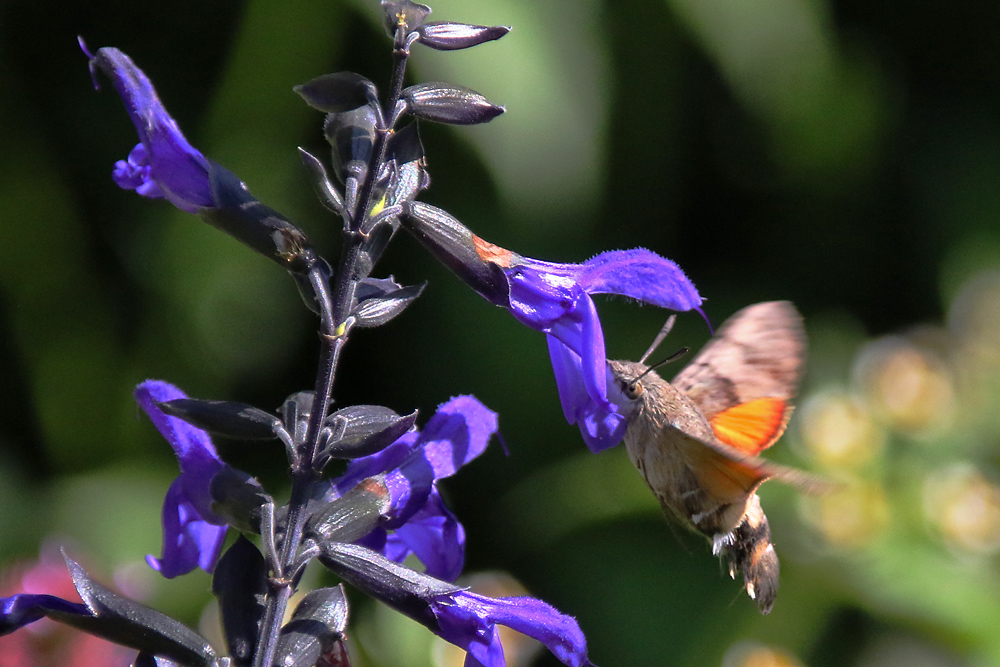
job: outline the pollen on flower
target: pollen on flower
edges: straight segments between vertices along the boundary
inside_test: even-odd
[[[478,256],[484,261],[493,263],[503,268],[509,268],[514,254],[512,251],[503,248],[489,242],[473,234],[473,243]]]

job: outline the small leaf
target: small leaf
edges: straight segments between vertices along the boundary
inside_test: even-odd
[[[116,594],[91,580],[81,566],[64,554],[64,558],[78,593],[93,616],[50,614],[50,617],[111,641],[144,652],[169,658],[182,665],[194,667],[215,667],[217,663],[216,654],[206,639],[177,621],[142,604]]]
[[[337,458],[357,458],[370,455],[383,450],[412,428],[417,416],[417,411],[402,417],[388,408],[382,406],[362,405],[344,408],[333,413],[326,418],[325,425],[330,427],[333,432],[333,437],[324,448],[323,454]]]
[[[479,93],[471,89],[454,84],[438,83],[425,83],[405,88],[402,94],[410,109],[417,117],[436,122],[461,125],[477,124],[488,122],[505,111],[503,107],[492,103]]]
[[[372,81],[354,72],[339,72],[320,76],[293,88],[311,107],[329,113],[337,113],[350,111],[366,105],[378,98],[377,88]]]
[[[337,640],[342,638],[347,622],[348,604],[342,585],[336,587],[313,590],[304,597],[297,607],[291,619],[281,630],[274,665],[282,667],[311,667],[319,661],[321,656],[329,650]]]
[[[422,25],[417,31],[420,35],[420,43],[437,50],[453,50],[469,48],[490,41],[496,40],[504,36],[510,31],[510,27],[504,26],[486,26],[449,22],[434,22]]]
[[[214,435],[238,439],[272,439],[276,437],[275,428],[281,425],[277,417],[251,405],[235,402],[212,400],[186,399],[177,399],[156,404],[167,414],[183,420]]]
[[[267,592],[267,566],[257,547],[241,535],[233,545],[223,554],[215,568],[212,583],[212,592],[218,600],[224,635],[234,667],[242,667],[252,664],[253,654],[258,642],[265,609],[264,602]]]
[[[344,215],[344,204],[342,196],[329,179],[323,163],[317,158],[300,147],[298,152],[307,171],[315,193],[322,204],[329,210],[340,215]]]
[[[383,295],[371,297],[359,302],[352,312],[356,319],[355,327],[374,327],[383,325],[403,312],[422,292],[427,283],[420,285],[403,287]]]

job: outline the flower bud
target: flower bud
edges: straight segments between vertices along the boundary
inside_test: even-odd
[[[436,22],[422,25],[417,29],[420,43],[437,50],[455,50],[469,48],[490,41],[496,40],[504,36],[510,31],[510,27],[504,26],[485,26],[448,22]]]
[[[413,114],[420,118],[436,122],[460,125],[478,124],[488,122],[505,111],[503,106],[493,104],[486,97],[475,91],[460,85],[443,83],[426,83],[412,86],[403,90],[402,95]]]

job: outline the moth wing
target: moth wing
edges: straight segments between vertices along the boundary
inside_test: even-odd
[[[740,457],[694,437],[684,434],[682,452],[683,459],[696,478],[700,489],[708,496],[722,505],[745,501],[746,497],[772,475],[762,460],[755,461],[747,457]]]
[[[777,301],[750,305],[729,318],[689,365],[682,370],[671,384],[691,399],[709,421],[720,441],[748,455],[755,455],[775,442],[783,432],[792,411],[790,400],[795,394],[806,356],[806,340],[801,316],[789,301]]]
[[[719,441],[734,448],[747,455],[755,456],[778,440],[784,431],[792,412],[793,408],[785,399],[774,397],[766,397],[752,400],[724,410],[711,418],[710,423],[714,433]]]
[[[708,442],[683,433],[668,426],[674,433],[674,438],[682,437],[681,455],[706,493],[724,503],[732,503],[745,498],[766,480],[773,479],[789,484],[807,493],[821,493],[830,485],[822,479],[790,467],[780,465],[755,456],[745,455],[726,446]]]

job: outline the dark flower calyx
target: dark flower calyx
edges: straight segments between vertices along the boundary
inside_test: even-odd
[[[344,217],[346,211],[344,205],[343,198],[339,191],[335,188],[330,180],[325,167],[320,160],[300,147],[299,151],[303,164],[307,171],[317,197],[327,209]]]
[[[438,83],[425,83],[408,87],[402,91],[402,95],[412,113],[420,118],[436,122],[460,125],[478,124],[488,122],[505,111],[504,107],[490,102],[486,97],[471,89],[456,84]]]
[[[264,604],[268,590],[268,567],[257,547],[241,535],[232,546],[222,555],[213,573],[212,592],[218,601],[224,634],[229,654],[235,665],[250,665],[259,636],[265,609]]]
[[[490,41],[496,40],[507,34],[511,28],[507,26],[486,26],[449,22],[431,22],[421,26],[416,30],[420,36],[419,42],[431,48],[438,50],[455,50],[469,48]]]
[[[285,400],[280,411],[282,415],[282,421],[292,438],[292,442],[296,445],[300,445],[304,440],[315,394],[311,391],[302,391],[291,395]]]
[[[256,251],[277,262],[292,273],[305,273],[317,259],[305,234],[276,211],[266,206],[253,196],[235,174],[215,163],[210,162],[209,179],[214,207],[199,209],[200,216],[208,223],[229,234]]]
[[[332,163],[335,173],[342,184],[347,184],[349,177],[362,182],[367,172],[368,165],[374,145],[379,118],[372,106],[365,105],[353,110],[328,114],[324,122],[324,134],[332,149]],[[355,193],[348,191],[345,197],[349,211],[353,210]]]
[[[209,489],[212,500],[211,508],[214,513],[225,519],[227,524],[232,526],[243,532],[260,533],[261,512],[264,505],[274,502],[256,479],[246,473],[226,465],[211,480]]]
[[[415,571],[391,561],[375,551],[353,544],[336,542],[324,544],[319,560],[323,565],[345,580],[363,591],[410,616],[427,624],[436,623],[426,602],[429,598],[461,590],[458,586]]]
[[[378,94],[375,84],[368,79],[354,72],[339,72],[320,76],[293,88],[311,107],[329,113],[339,113],[353,110],[363,106],[377,104]]]
[[[181,664],[196,667],[214,667],[217,663],[216,654],[206,639],[177,621],[159,612],[113,592],[90,579],[81,566],[71,559],[64,556],[76,589],[90,614],[80,615],[50,615],[55,619],[119,644],[170,658]]]
[[[277,417],[258,408],[244,403],[214,400],[186,399],[176,399],[155,404],[165,413],[183,420],[214,435],[237,439],[272,439],[276,437],[276,431],[281,428],[281,422]]]
[[[348,603],[342,584],[336,587],[316,589],[310,592],[302,599],[288,623],[282,627],[275,658],[274,665],[282,667],[311,667],[319,662],[321,657],[341,638],[346,627],[348,614]]]
[[[413,202],[404,206],[404,212],[400,217],[404,228],[412,234],[434,257],[443,263],[476,291],[496,305],[509,308],[510,287],[503,270],[516,255],[512,252],[489,243],[480,238],[453,216],[443,210],[421,202]]]
[[[383,476],[377,476],[362,481],[343,496],[315,510],[306,524],[306,532],[321,545],[333,542],[352,542],[366,536],[381,522],[382,518],[391,508],[391,499]]]

